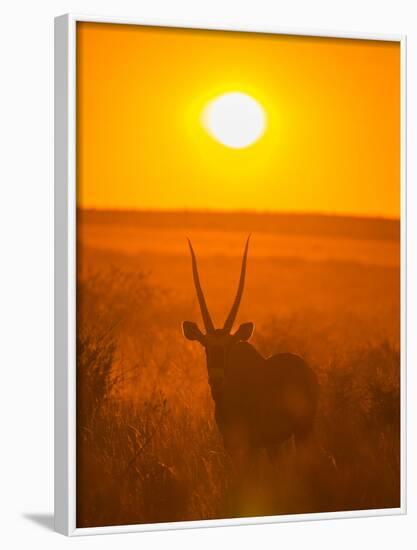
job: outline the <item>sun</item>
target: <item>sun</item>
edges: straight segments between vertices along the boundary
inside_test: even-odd
[[[264,134],[266,126],[266,114],[260,103],[256,101],[253,97],[241,92],[229,92],[217,97],[208,103],[204,109],[202,119],[203,125],[209,134],[215,139],[224,145],[231,148],[238,149],[247,147],[253,144]]]

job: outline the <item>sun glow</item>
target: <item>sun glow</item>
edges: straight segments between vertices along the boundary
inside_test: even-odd
[[[202,121],[205,128],[212,137],[227,147],[238,149],[247,147],[255,142],[264,134],[266,125],[266,117],[265,112],[261,105],[253,98],[245,93],[237,92],[232,92],[221,95],[210,102],[203,111]]]
[[[77,203],[80,207],[101,209],[245,210],[331,213],[398,217],[400,212],[400,47],[398,42],[304,37],[134,26],[79,22],[77,28],[77,105]]]

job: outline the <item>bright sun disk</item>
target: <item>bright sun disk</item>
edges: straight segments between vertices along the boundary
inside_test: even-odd
[[[231,148],[237,149],[246,147],[252,144],[262,136],[265,130],[266,120],[265,112],[261,105],[252,97],[244,93],[238,92],[230,92],[217,97],[210,102],[203,111],[203,125],[211,136],[222,144]]]

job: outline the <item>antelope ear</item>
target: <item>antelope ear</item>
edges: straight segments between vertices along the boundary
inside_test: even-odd
[[[249,340],[253,333],[254,329],[254,325],[252,322],[248,322],[240,325],[234,335],[235,338],[241,341],[245,341]]]
[[[203,333],[201,332],[196,323],[187,321],[182,322],[182,330],[185,337],[186,338],[193,341],[196,340],[200,342],[202,342],[202,341],[204,337]]]

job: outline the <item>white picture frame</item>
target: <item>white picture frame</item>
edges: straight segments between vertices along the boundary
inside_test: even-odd
[[[93,22],[198,29],[202,27],[177,22],[155,21],[145,21],[140,19],[67,14],[55,18],[55,263],[55,498],[55,530],[65,535],[72,536],[220,526],[345,518],[402,514],[406,513],[406,273],[406,37],[402,35],[379,35],[331,31],[305,30],[240,27],[204,26],[204,30],[217,30],[238,31],[305,36],[393,41],[400,43],[401,53],[401,506],[397,508],[346,512],[319,513],[276,516],[147,524],[86,528],[76,528],[76,292],[76,45],[76,22]]]

